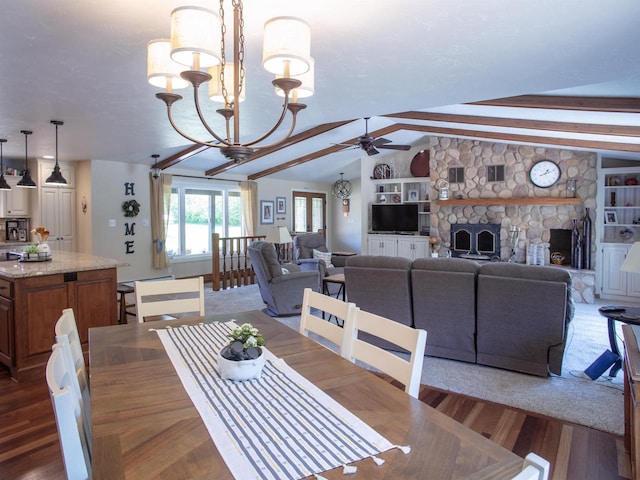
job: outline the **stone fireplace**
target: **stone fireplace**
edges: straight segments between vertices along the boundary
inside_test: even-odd
[[[434,187],[440,179],[448,180],[449,168],[464,167],[463,181],[449,184],[450,203],[435,201],[431,204],[431,236],[439,237],[441,248],[440,256],[445,256],[448,248],[456,256],[453,232],[453,226],[468,224],[495,225],[498,230],[496,256],[505,261],[510,258],[509,229],[515,227],[521,229],[514,260],[519,263],[526,263],[526,253],[530,247],[542,243],[551,243],[551,232],[557,230],[571,230],[574,219],[583,219],[586,207],[595,212],[597,171],[596,166],[596,155],[592,152],[559,149],[522,145],[494,143],[468,139],[443,137],[431,137],[431,198],[437,198],[438,192]],[[541,159],[550,159],[559,164],[562,174],[560,181],[550,188],[535,188],[528,178],[530,166]],[[560,199],[567,198],[567,179],[576,180],[578,202],[545,202],[545,198]],[[504,165],[504,181],[490,181],[489,166]],[[592,256],[595,257],[595,228],[592,233]],[[566,261],[570,265],[571,255],[565,253]],[[469,239],[467,253],[473,249]],[[460,243],[459,247],[462,251],[467,244]],[[467,235],[470,240],[473,233]]]

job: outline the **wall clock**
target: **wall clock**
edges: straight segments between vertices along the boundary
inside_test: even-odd
[[[376,165],[373,171],[373,178],[376,179],[387,179],[391,178],[391,169],[389,165],[385,164],[380,164]]]
[[[531,181],[535,186],[543,188],[548,188],[554,185],[559,179],[561,175],[561,171],[559,166],[556,162],[549,160],[543,160],[534,164],[529,171],[529,176]]]

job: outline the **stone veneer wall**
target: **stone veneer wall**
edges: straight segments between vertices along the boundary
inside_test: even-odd
[[[501,259],[509,259],[508,231],[511,226],[518,226],[521,230],[516,261],[524,264],[529,243],[549,242],[551,228],[573,229],[573,220],[578,218],[580,227],[586,208],[590,208],[592,223],[592,269],[595,269],[595,248],[596,182],[597,174],[595,153],[521,145],[516,145],[443,137],[431,137],[431,170],[432,199],[437,199],[438,191],[434,188],[439,179],[447,179],[449,167],[465,167],[465,183],[450,184],[450,198],[495,198],[499,199],[516,198],[566,197],[566,179],[577,179],[577,196],[582,199],[581,205],[490,205],[440,206],[437,201],[432,203],[431,236],[439,237],[442,257],[450,245],[450,224],[455,223],[499,223],[501,227]],[[546,189],[535,187],[529,180],[528,173],[531,165],[542,159],[550,159],[558,163],[562,172],[560,180],[553,187]],[[505,182],[487,182],[487,166],[505,164]]]

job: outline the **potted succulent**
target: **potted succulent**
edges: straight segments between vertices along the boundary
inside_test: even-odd
[[[266,343],[261,333],[249,323],[246,323],[241,326],[233,330],[228,336],[230,340],[228,344],[222,348],[218,356],[218,363],[220,374],[223,379],[239,381],[247,380],[260,377],[263,368],[265,363],[265,357],[262,348]]]

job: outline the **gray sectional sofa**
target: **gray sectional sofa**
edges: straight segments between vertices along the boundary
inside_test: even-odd
[[[375,256],[357,256],[348,259],[344,270],[348,299],[363,309],[427,331],[426,354],[543,376],[550,373],[561,374],[568,325],[573,317],[574,308],[571,291],[571,275],[567,270],[555,267],[530,266],[499,262],[478,263],[470,260],[454,258],[423,258],[412,261],[402,258]]]

